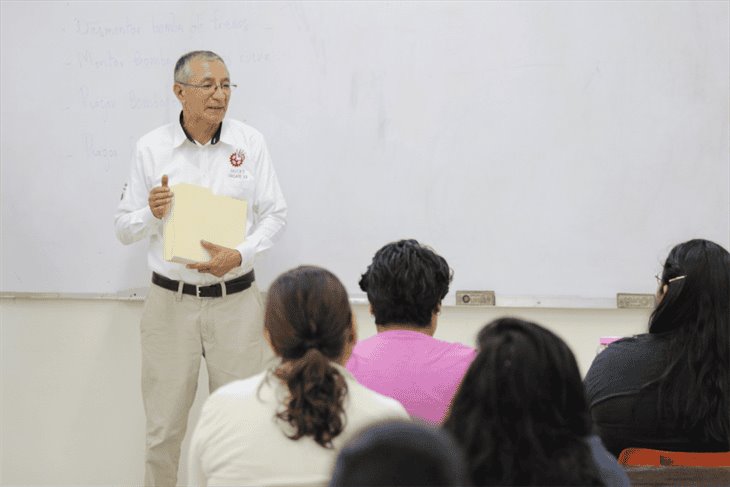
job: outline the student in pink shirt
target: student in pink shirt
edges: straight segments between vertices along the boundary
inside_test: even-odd
[[[445,259],[415,240],[403,240],[386,245],[378,251],[360,281],[360,288],[367,293],[378,334],[357,343],[346,367],[360,383],[375,391],[398,400],[411,416],[438,425],[443,419],[450,403],[467,369],[476,355],[473,348],[457,343],[451,343],[433,338],[442,300],[448,292],[452,272]]]

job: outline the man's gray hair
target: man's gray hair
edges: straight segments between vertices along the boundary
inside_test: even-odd
[[[207,61],[212,61],[216,60],[222,62],[225,66],[225,63],[221,57],[212,51],[204,51],[192,51],[183,55],[177,62],[174,71],[174,81],[184,83],[189,82],[191,75],[190,62],[194,59],[200,58]]]

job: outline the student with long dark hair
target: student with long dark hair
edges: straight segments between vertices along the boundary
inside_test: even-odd
[[[411,239],[390,243],[378,250],[360,281],[360,288],[366,292],[377,329],[376,335],[356,344],[347,368],[359,382],[375,391],[394,398],[403,404],[411,416],[435,424],[440,424],[464,374],[475,355],[475,349],[462,344],[448,342],[434,338],[442,300],[448,292],[452,272],[445,259],[428,247]]]
[[[566,344],[550,331],[536,324],[512,318],[501,318],[487,325],[478,334],[478,354],[468,371],[454,399],[444,428],[451,433],[465,453],[472,483],[478,485],[628,485],[628,478],[616,461],[603,447],[599,438],[591,435],[591,422],[579,371],[574,356]]]
[[[344,367],[356,339],[355,327],[347,294],[341,282],[330,272],[316,267],[300,267],[279,276],[269,289],[265,318],[265,334],[280,361],[273,369],[245,380],[233,382],[216,390],[206,402],[191,443],[190,464],[190,481],[196,485],[326,485],[338,451],[344,442],[368,425],[388,419],[409,419],[406,410],[394,400],[378,394],[358,384]]]
[[[624,448],[639,447],[678,451],[730,451],[730,253],[714,242],[696,239],[675,246],[668,255],[658,279],[657,303],[649,322],[649,333],[616,341],[596,357],[585,379],[586,390],[597,431],[610,451],[617,457]]]

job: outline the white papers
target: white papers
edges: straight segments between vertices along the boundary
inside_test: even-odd
[[[247,202],[230,197],[214,195],[209,189],[186,183],[180,183],[170,188],[174,192],[173,204],[170,214],[164,223],[164,258],[168,261],[186,264],[210,260],[210,256],[199,241],[203,240],[229,248],[235,248],[244,241],[247,212]]]

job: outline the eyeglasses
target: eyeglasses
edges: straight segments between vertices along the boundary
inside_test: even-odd
[[[686,278],[686,275],[681,275],[667,280],[667,283],[669,283]],[[654,276],[657,281],[658,285],[660,285],[664,282],[659,274],[657,274]]]
[[[176,81],[176,83],[183,85],[192,87],[200,89],[203,93],[207,95],[213,95],[219,87],[224,94],[229,94],[238,86],[235,84],[227,83],[217,84],[207,83],[199,85],[197,84],[193,84]]]

